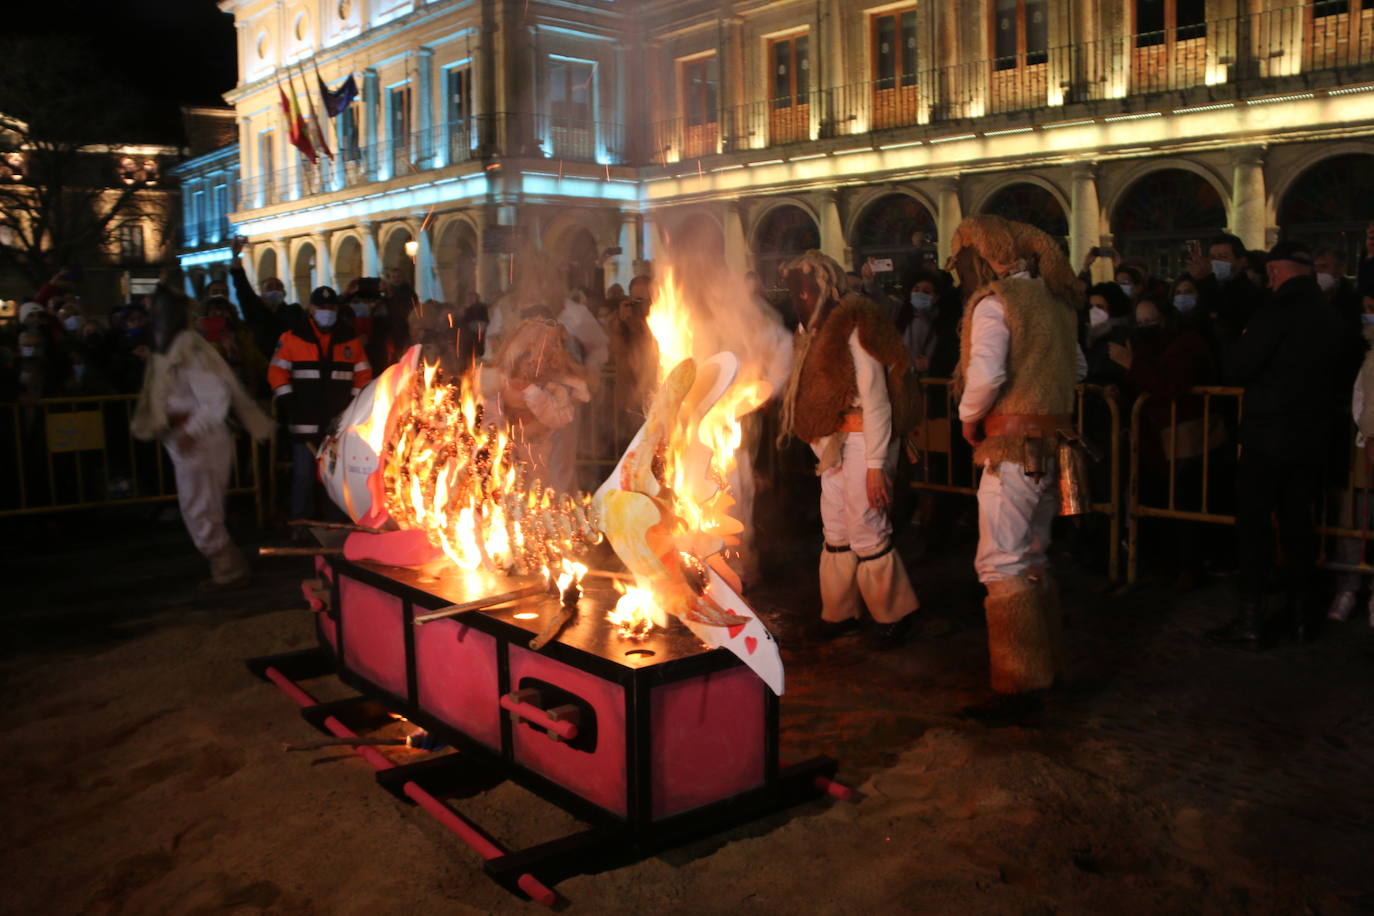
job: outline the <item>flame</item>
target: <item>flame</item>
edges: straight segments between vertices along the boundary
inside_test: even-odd
[[[656,601],[652,590],[633,586],[627,587],[617,580],[614,584],[615,590],[621,594],[614,608],[607,615],[608,621],[617,627],[621,637],[638,640],[647,636],[655,621]]]
[[[666,621],[662,608],[672,608],[675,613],[693,616],[707,599],[686,584],[684,569],[704,570],[705,559],[736,543],[744,526],[729,513],[734,503],[729,484],[744,437],[741,418],[764,404],[772,393],[761,366],[743,365],[734,382],[701,417],[679,413],[663,450],[658,500],[678,548],[679,563],[667,581],[640,582],[635,588],[625,590],[608,618],[626,635],[643,634],[653,623]],[[711,356],[695,350],[710,344],[694,333],[694,314],[674,271],[669,267],[659,285],[646,321],[659,349],[658,380],[661,385],[679,363]]]
[[[420,529],[460,570],[531,573],[542,566],[550,582],[564,569],[565,557],[600,541],[588,496],[578,499],[543,489],[537,481],[528,489],[508,431],[484,423],[479,371],[466,375],[456,384],[442,378],[436,362],[411,375],[408,392],[399,385],[377,392],[372,415],[358,430],[379,453],[387,513],[402,527]],[[400,407],[388,430],[385,418],[395,405]]]

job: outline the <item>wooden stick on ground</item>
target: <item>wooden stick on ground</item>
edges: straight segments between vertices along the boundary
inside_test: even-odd
[[[343,547],[304,546],[272,547],[259,547],[259,556],[307,556],[330,555],[343,555]]]
[[[283,743],[283,751],[306,751],[339,746],[405,746],[409,743],[407,738],[393,738],[360,736],[355,738],[345,739],[325,739],[299,744]]]

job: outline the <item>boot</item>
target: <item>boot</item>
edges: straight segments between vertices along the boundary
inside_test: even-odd
[[[987,583],[988,593],[985,602],[988,637],[990,679],[993,690],[1006,694],[1024,693],[1049,689],[1055,678],[1053,639],[1048,618],[1045,593],[1040,586],[1022,575]]]
[[[1322,617],[1317,607],[1317,602],[1309,588],[1297,588],[1288,590],[1285,602],[1281,633],[1281,638],[1289,638],[1300,645],[1314,641],[1320,628]]]
[[[249,568],[245,557],[237,547],[231,544],[209,556],[211,578],[201,583],[200,588],[206,591],[233,589],[245,586],[249,583]]]
[[[1216,644],[1257,651],[1264,647],[1262,635],[1263,601],[1262,596],[1242,596],[1239,602],[1237,615],[1224,626],[1207,631],[1207,637]]]

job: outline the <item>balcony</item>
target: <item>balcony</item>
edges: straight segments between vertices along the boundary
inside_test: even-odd
[[[1208,96],[1233,98],[1247,90],[1272,91],[1320,84],[1314,75],[1325,72],[1330,85],[1374,79],[1374,70],[1352,75],[1351,68],[1374,65],[1374,10],[1341,0],[1322,0],[1281,9],[1190,24],[1163,32],[1148,32],[1055,47],[1031,54],[961,63],[808,93],[795,98],[757,101],[721,109],[713,122],[688,124],[678,117],[649,125],[647,162],[661,165],[723,153],[778,147],[824,139],[1003,115],[1085,106],[1085,113],[1124,109],[1162,94],[1196,91]]]
[[[324,156],[314,165],[298,158],[298,166],[246,178],[239,184],[234,204],[235,211],[256,209],[425,173],[470,161],[496,157],[503,154],[603,164],[622,164],[628,161],[625,127],[605,121],[577,121],[540,115],[498,114],[445,124],[367,146],[336,150],[333,161]]]

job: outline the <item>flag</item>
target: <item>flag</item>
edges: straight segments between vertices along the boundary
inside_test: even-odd
[[[320,75],[316,63],[315,68],[319,89],[327,114],[331,117],[337,117],[358,97],[358,89],[351,72],[338,90],[330,90]]]
[[[294,85],[290,85],[293,90],[289,98],[279,83],[280,102],[288,124],[288,136],[290,143],[294,146],[308,159],[313,163],[319,160],[311,143],[303,117],[300,112],[295,96]]]
[[[327,142],[314,104],[313,97],[308,88],[308,79],[302,71],[303,82],[307,84],[306,94],[310,109],[311,123],[314,129],[314,147],[328,156],[332,162],[334,155]]]

